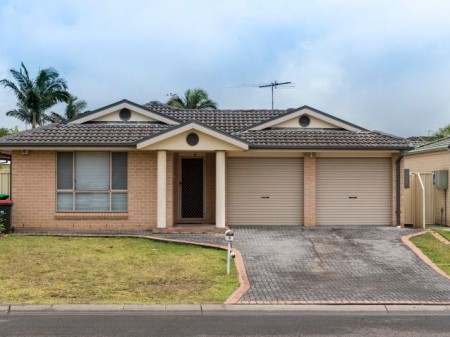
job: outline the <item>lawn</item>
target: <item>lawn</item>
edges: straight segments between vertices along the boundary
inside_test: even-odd
[[[418,236],[412,237],[411,240],[423,253],[441,269],[450,276],[450,247],[444,244],[435,238],[429,233]]]
[[[436,230],[437,234],[438,233],[445,238],[450,241],[450,231],[442,230]]]
[[[10,235],[0,239],[0,255],[2,259],[0,266],[0,304],[54,304],[58,303],[137,304],[207,303],[224,301],[238,286],[237,275],[233,265],[231,276],[226,275],[226,251],[193,246],[159,242],[135,238],[86,238],[19,236]]]

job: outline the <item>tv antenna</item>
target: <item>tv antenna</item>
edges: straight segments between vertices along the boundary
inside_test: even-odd
[[[255,84],[243,85],[241,85],[232,87],[232,88],[245,87],[250,87],[267,88],[271,87],[271,108],[273,111],[274,107],[274,89],[276,89],[280,86],[286,86],[290,84],[292,84],[292,85],[288,87],[294,87],[293,83],[289,81],[283,82],[274,81],[270,83]]]

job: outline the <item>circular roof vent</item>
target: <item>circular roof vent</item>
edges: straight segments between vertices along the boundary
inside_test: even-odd
[[[299,122],[300,126],[305,127],[309,126],[310,122],[310,120],[309,116],[305,115],[304,115],[299,118]]]
[[[187,135],[186,140],[187,144],[191,145],[189,146],[194,146],[198,144],[199,140],[199,136],[198,135],[194,133],[191,133]]]
[[[128,121],[131,117],[131,111],[129,109],[125,108],[124,108],[120,110],[119,115],[120,119],[124,121]]]

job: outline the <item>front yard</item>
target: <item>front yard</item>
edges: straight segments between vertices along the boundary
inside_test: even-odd
[[[237,274],[233,267],[231,276],[227,276],[225,271],[226,255],[225,251],[192,246],[150,241],[145,239],[127,238],[85,238],[18,236],[10,235],[0,239],[0,255],[2,259],[0,266],[0,304],[12,304],[101,303],[150,304],[193,303],[223,302],[238,286]]]
[[[427,233],[422,235],[416,236],[411,238],[412,243],[418,247],[427,257],[443,271],[448,275],[450,275],[450,246],[444,244],[431,235],[433,234]],[[436,231],[448,240],[450,237],[449,232],[441,231]]]

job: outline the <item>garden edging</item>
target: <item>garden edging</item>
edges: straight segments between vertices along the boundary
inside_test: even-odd
[[[428,230],[424,230],[417,233],[410,234],[402,237],[402,242],[406,245],[421,259],[427,264],[434,270],[441,275],[450,280],[450,276],[448,275],[442,270],[434,263],[416,246],[410,241],[410,238],[428,233],[430,233],[436,238],[441,241],[443,240],[438,239],[433,233]]]

